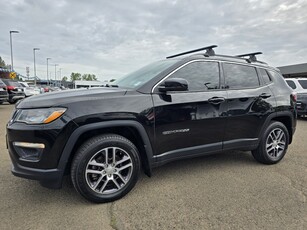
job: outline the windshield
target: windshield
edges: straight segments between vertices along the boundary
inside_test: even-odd
[[[168,60],[164,60],[152,63],[142,68],[123,77],[111,83],[113,84],[119,86],[117,87],[130,88],[136,88],[141,86],[147,82],[172,65],[178,61],[179,60],[171,59],[166,59]]]

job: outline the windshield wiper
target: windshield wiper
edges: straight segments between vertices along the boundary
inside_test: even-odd
[[[106,84],[105,87],[120,87],[117,85],[112,85]]]

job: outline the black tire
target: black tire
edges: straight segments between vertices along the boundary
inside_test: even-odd
[[[8,102],[11,104],[15,104],[17,102],[14,100],[9,100]]]
[[[287,129],[283,123],[276,121],[272,121],[266,129],[263,134],[258,147],[257,149],[252,151],[252,154],[255,159],[256,160],[261,163],[266,164],[275,164],[279,162],[285,155],[286,154],[289,142],[289,134]]]
[[[81,145],[73,159],[71,167],[71,179],[76,190],[84,197],[88,200],[97,203],[111,202],[120,198],[127,194],[135,185],[138,179],[140,168],[140,160],[138,151],[134,144],[127,139],[119,135],[113,134],[107,134],[91,138]],[[112,155],[112,159],[110,159],[110,154]]]

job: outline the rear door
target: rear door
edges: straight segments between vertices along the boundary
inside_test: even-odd
[[[265,74],[268,76],[266,72],[258,72],[256,68],[251,66],[231,63],[223,63],[223,68],[225,79],[225,86],[227,89],[227,119],[224,142],[224,149],[250,148],[258,143],[258,139],[260,131],[267,117],[274,111],[275,99],[269,87],[270,83],[262,83],[258,75]]]

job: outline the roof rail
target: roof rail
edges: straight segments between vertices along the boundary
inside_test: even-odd
[[[217,45],[212,45],[210,46],[209,46],[193,50],[188,51],[181,53],[166,57],[168,59],[184,55],[200,51],[205,50],[206,50],[205,56],[206,55],[207,56],[214,56],[215,54],[214,50],[212,49],[217,47]]]
[[[238,57],[244,57],[249,56],[248,60],[247,58],[246,60],[251,63],[252,62],[257,62],[256,54],[257,55],[263,54],[261,53],[263,52],[253,52],[255,53],[250,53],[238,55],[235,56]]]

